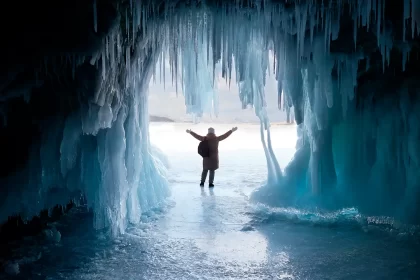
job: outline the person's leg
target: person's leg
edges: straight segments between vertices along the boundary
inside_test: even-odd
[[[213,183],[214,183],[215,171],[216,170],[210,170],[209,182],[209,186],[214,186]]]
[[[203,169],[201,177],[201,181],[200,186],[204,186],[204,182],[205,183],[208,171],[209,170],[205,170]]]

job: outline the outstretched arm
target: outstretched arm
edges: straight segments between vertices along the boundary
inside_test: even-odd
[[[204,141],[204,138],[206,137],[202,136],[201,136],[190,130],[185,131],[190,134],[195,138],[200,141]]]
[[[235,127],[233,128],[224,134],[220,136],[217,137],[219,141],[225,140],[227,138],[235,131],[237,130],[237,127]]]

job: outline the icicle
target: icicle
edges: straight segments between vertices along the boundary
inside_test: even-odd
[[[385,11],[386,5],[386,0],[379,0],[382,1],[382,18],[384,22],[385,25]],[[385,27],[384,25],[384,30],[385,28]]]
[[[147,36],[146,35],[146,19],[145,10],[143,7],[142,14],[142,23],[143,37]]]
[[[104,49],[102,52],[102,77],[104,81],[106,77],[106,55]]]
[[[310,39],[311,45],[313,45],[314,33],[315,28],[316,24],[315,19],[316,14],[316,10],[312,3],[311,5],[310,8]]]
[[[374,19],[375,21],[377,18],[377,13],[378,7],[377,9],[378,1],[379,0],[373,0],[372,3],[372,8]]]
[[[135,44],[136,35],[135,30],[136,32],[136,25],[137,19],[136,21],[137,14],[136,9],[133,9],[132,12],[132,34],[133,42],[131,43]]]
[[[117,33],[117,60],[119,61],[121,57],[121,46],[120,37],[120,33]]]
[[[106,52],[106,56],[107,60],[109,57],[109,36],[106,36],[105,39],[105,43],[104,41]]]
[[[416,31],[415,33],[416,27],[417,24],[417,29],[420,29],[420,23],[419,18],[418,18],[415,16],[419,14],[418,8],[419,5],[418,0],[412,0],[411,5],[412,3],[411,16],[411,25],[412,35],[411,33],[412,39],[416,36]]]
[[[301,26],[302,22],[300,18],[301,14],[300,9],[300,5],[299,7],[298,3],[295,3],[295,15],[297,34],[296,38],[297,42],[296,47],[297,45],[297,52],[296,52],[298,62],[300,59],[300,53],[301,53],[300,49],[301,43],[300,45],[301,39]]]
[[[130,79],[131,79],[131,68],[130,55],[131,57],[130,51],[130,47],[127,47],[126,50],[126,64],[127,78]],[[127,89],[129,87],[129,83],[127,83],[126,86]]]
[[[358,1],[359,8],[358,9],[359,13],[358,18],[359,20],[361,16],[361,21],[359,27],[363,27],[367,26],[368,17],[369,13],[368,11],[370,11],[370,6],[368,10],[368,8],[366,4],[366,1]]]
[[[402,39],[404,43],[406,40],[406,34],[407,22],[410,17],[410,6],[411,0],[402,0],[404,1],[403,16],[403,23],[402,21],[403,28]]]
[[[140,1],[137,1],[138,8],[137,9],[137,28],[139,28],[141,20],[141,14],[142,16],[141,10],[142,12],[142,6]],[[166,8],[166,5],[165,6]]]
[[[126,9],[125,12],[125,27],[126,35],[129,36],[129,22],[128,13],[128,9]]]
[[[308,11],[308,4],[305,4],[304,7],[302,20],[300,28],[301,28],[300,35],[301,33],[300,44],[300,56],[302,57],[304,56],[305,46],[305,38],[307,21]]]
[[[332,15],[331,8],[333,7],[330,7],[327,18],[326,31],[327,29],[327,47],[326,49],[327,53],[330,53],[330,48],[332,37]],[[332,2],[330,2],[330,5],[332,5]]]
[[[93,0],[93,10],[94,26],[94,31],[97,32],[97,5],[96,0]]]
[[[114,46],[115,48],[114,44],[115,46],[114,39],[114,34],[111,34],[110,41],[109,40],[110,48],[109,50],[110,52],[111,67],[114,71],[115,67],[115,51]]]
[[[166,87],[166,74],[165,76],[166,68],[166,52],[165,50],[162,54],[162,64],[163,72],[162,70],[163,74],[163,84],[165,90]]]

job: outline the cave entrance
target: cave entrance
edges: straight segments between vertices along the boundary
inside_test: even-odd
[[[418,0],[265,1],[149,1],[93,0],[89,1],[24,1],[3,9],[10,16],[4,18],[3,60],[0,78],[0,104],[3,169],[0,175],[0,219],[19,213],[29,217],[36,215],[34,227],[38,232],[47,227],[57,227],[63,234],[62,246],[43,246],[39,239],[28,239],[20,235],[20,226],[27,228],[20,218],[9,220],[19,228],[9,236],[22,238],[30,250],[18,250],[14,261],[0,264],[14,274],[32,270],[27,264],[32,261],[40,269],[19,278],[45,277],[73,279],[96,279],[100,274],[114,278],[168,279],[197,278],[321,279],[330,278],[418,278],[419,226],[419,110],[418,93],[419,24]],[[196,149],[197,142],[184,132],[188,127],[203,135],[211,125],[219,134],[236,125],[240,130],[220,146],[221,156],[214,189],[198,188],[201,165]],[[49,223],[48,210],[71,200],[82,203],[93,212],[93,225],[100,235],[86,233],[90,228],[82,226],[80,215],[67,215],[75,224]],[[154,69],[167,69],[170,78],[182,78],[176,99],[173,89],[163,98],[156,97],[162,93],[152,87],[147,91]],[[272,188],[260,188],[278,207],[248,203],[245,197],[273,173],[280,175],[287,162],[288,166],[282,184],[275,180]],[[298,136],[293,126],[277,126],[267,107],[285,103],[290,117],[299,124]],[[166,207],[168,177],[173,188],[174,207]],[[45,230],[42,235],[54,242],[60,241],[59,231]],[[150,141],[165,152],[172,167],[167,175],[163,154],[150,145]],[[268,89],[267,68],[276,75],[273,91]],[[274,91],[283,96],[279,99],[267,100]],[[118,238],[108,244],[102,233]],[[232,93],[219,93],[227,84]],[[274,51],[275,63],[270,61],[270,50]],[[9,18],[20,18],[10,25]],[[164,111],[175,114],[161,116]],[[155,79],[165,74],[157,72]],[[320,209],[325,203],[330,209]],[[32,248],[32,243],[44,249]]]
[[[197,87],[193,96],[181,77],[172,78],[169,60],[168,55],[161,54],[150,82],[148,97],[149,127],[151,143],[161,150],[168,158],[170,165],[170,177],[176,176],[175,183],[198,183],[201,172],[202,159],[197,153],[198,141],[186,133],[187,128],[201,135],[206,135],[208,127],[214,127],[218,136],[235,127],[240,129],[219,145],[220,167],[217,171],[215,180],[220,186],[229,185],[235,188],[247,187],[245,191],[249,192],[262,185],[267,179],[267,161],[260,133],[261,123],[253,106],[249,104],[246,106],[241,102],[239,86],[236,80],[235,57],[232,63],[231,82],[222,77],[222,63],[215,63],[214,82],[211,88],[203,88],[203,80],[196,80],[194,85]],[[283,168],[288,164],[294,155],[297,136],[292,110],[288,112],[279,108],[278,85],[274,75],[268,72],[265,87],[265,103],[264,108],[271,123],[271,137],[273,153],[279,164]],[[207,67],[202,67],[199,71],[205,72],[213,71]],[[197,76],[206,77],[211,76],[204,73],[197,73]],[[273,53],[270,51],[269,62],[273,63]],[[183,58],[186,60],[194,58]]]

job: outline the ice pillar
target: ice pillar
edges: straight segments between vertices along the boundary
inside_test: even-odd
[[[318,194],[322,193],[325,189],[333,187],[336,185],[337,180],[333,157],[332,148],[332,132],[329,128],[318,132],[316,137],[315,137],[311,153],[310,166],[310,174],[312,193],[314,194]]]

